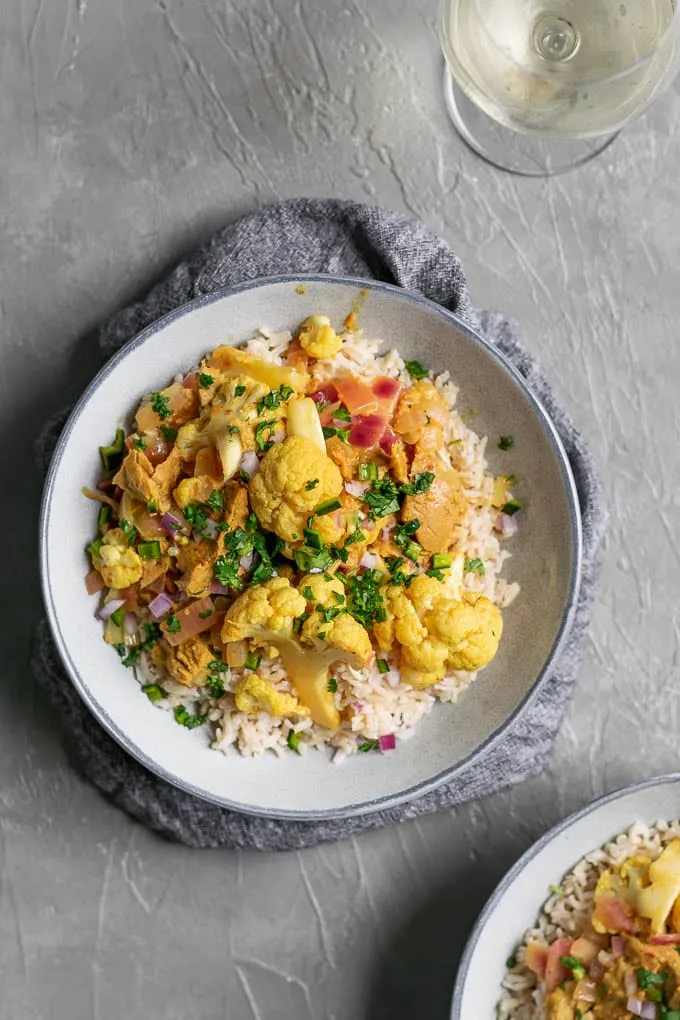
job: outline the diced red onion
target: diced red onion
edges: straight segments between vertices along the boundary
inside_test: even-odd
[[[627,995],[634,995],[638,989],[637,977],[635,971],[629,969],[624,976],[624,988]]]
[[[389,538],[393,530],[393,526],[384,526],[381,532],[381,537],[383,541],[388,541]]]
[[[375,446],[381,439],[385,431],[385,417],[378,414],[358,415],[352,424],[348,437],[350,445],[364,449],[369,449]]]
[[[390,734],[379,737],[378,741],[380,750],[384,753],[395,750],[396,746],[396,739],[394,734]]]
[[[337,389],[334,383],[329,381],[322,385],[316,392],[311,395],[311,399],[316,403],[332,403],[337,401],[338,395]]]
[[[162,527],[170,536],[174,536],[177,531],[181,530],[185,523],[180,518],[173,514],[169,513],[165,513],[162,517],[161,522]]]
[[[149,610],[156,620],[162,616],[172,608],[173,600],[165,593],[163,592],[155,597],[149,605]]]
[[[611,952],[614,959],[618,958],[624,953],[626,942],[624,938],[618,935],[613,935],[611,939]]]
[[[126,599],[114,599],[104,604],[100,609],[96,611],[95,616],[98,620],[105,621],[109,619],[113,614],[125,604]]]
[[[627,1001],[626,1008],[636,1016],[640,1017],[644,1020],[656,1020],[657,1016],[657,1007],[655,1003],[650,1001],[645,1001],[630,996]]]
[[[400,385],[398,380],[385,376],[380,376],[372,384],[372,391],[379,399],[386,400],[391,400],[396,396],[400,389]]]
[[[207,536],[210,540],[214,540],[218,535],[216,524],[212,519],[208,518],[205,523],[203,530],[203,536]]]
[[[574,992],[574,998],[585,1002],[594,1003],[597,997],[597,986],[594,981],[583,979],[577,983]]]
[[[135,634],[138,629],[137,619],[133,613],[127,612],[124,619],[124,625],[126,634],[131,635]]]
[[[495,528],[505,537],[508,538],[513,536],[517,533],[519,525],[516,517],[503,513],[499,513],[497,517]]]
[[[600,979],[604,973],[604,968],[601,963],[595,960],[589,969],[590,976],[596,980]]]
[[[240,558],[239,563],[240,567],[246,571],[250,569],[252,565],[254,559],[254,555],[255,554],[251,553],[247,555]]]
[[[383,452],[389,455],[392,449],[392,448],[398,437],[392,428],[388,426],[383,433],[381,439],[380,437],[379,446]]]
[[[332,418],[331,423],[335,428],[341,430],[345,430],[348,426],[348,422],[344,419]]]
[[[210,594],[217,595],[229,596],[231,593],[231,589],[218,583],[217,581],[211,581],[209,586],[209,590]]]
[[[248,451],[241,456],[240,469],[252,477],[259,469],[260,463],[257,454],[253,451]]]
[[[356,701],[352,703],[352,707],[358,712],[364,711],[363,710],[364,706],[362,702],[358,701]]]
[[[369,552],[365,552],[362,557],[360,561],[360,566],[366,569],[375,569],[377,558],[376,554]]]
[[[344,487],[346,492],[350,495],[359,498],[363,497],[369,488],[369,483],[357,481],[350,481],[345,483]]]
[[[276,444],[282,443],[286,437],[285,431],[279,431],[271,435],[271,441]]]

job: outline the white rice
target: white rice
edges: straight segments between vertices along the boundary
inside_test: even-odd
[[[615,867],[636,854],[643,854],[655,860],[669,842],[680,837],[680,820],[670,822],[660,821],[650,827],[637,821],[629,829],[601,847],[586,855],[563,879],[543,905],[535,926],[526,932],[515,955],[518,964],[508,971],[503,980],[498,1009],[498,1020],[545,1020],[544,999],[536,976],[524,963],[526,947],[531,941],[547,946],[560,937],[575,939],[580,935],[593,910],[593,895],[600,874],[608,868]],[[592,1020],[592,1013],[583,1014],[582,1020]],[[609,962],[602,957],[608,955],[601,951],[601,963]]]
[[[453,702],[476,679],[477,673],[451,671],[440,683],[420,691],[391,674],[383,675],[375,667],[359,670],[340,664],[332,672],[337,679],[336,706],[341,710],[353,705],[352,717],[333,733],[307,720],[276,719],[265,713],[250,715],[237,711],[232,693],[244,669],[230,669],[225,680],[225,695],[217,701],[210,700],[204,690],[194,691],[170,680],[145,656],[143,663],[144,681],[159,683],[169,695],[157,706],[168,709],[190,704],[202,712],[208,711],[214,734],[213,747],[227,754],[235,752],[255,757],[270,749],[279,755],[287,751],[290,730],[306,734],[298,746],[302,754],[312,747],[331,747],[335,764],[357,751],[363,744],[394,733],[398,740],[410,739],[419,720],[433,709],[436,701]],[[433,380],[452,411],[446,437],[454,467],[459,471],[469,509],[455,532],[453,550],[471,559],[480,558],[485,566],[485,574],[467,573],[463,589],[481,593],[505,609],[519,593],[519,585],[499,577],[510,552],[503,550],[493,526],[498,512],[490,505],[494,480],[486,470],[485,452],[487,441],[472,431],[455,410],[457,390],[447,371]],[[408,388],[412,381],[397,350],[381,354],[382,341],[366,338],[360,332],[344,334],[343,349],[332,359],[314,362],[312,374],[319,384],[344,372],[369,381],[380,375],[394,377]],[[292,338],[290,332],[274,332],[264,327],[244,345],[249,354],[279,365]],[[258,670],[280,690],[295,692],[282,669],[281,660],[263,660]]]

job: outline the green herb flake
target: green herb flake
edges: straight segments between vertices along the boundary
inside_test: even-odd
[[[335,436],[341,441],[347,445],[349,442],[349,429],[341,429],[329,426],[323,426],[322,430],[324,438],[329,439]]]
[[[656,988],[652,987],[647,989],[646,995],[647,999],[654,1002],[661,1003],[664,998],[664,994],[662,988]]]
[[[637,968],[636,973],[639,988],[645,990],[654,987],[663,987],[668,979],[668,972],[663,972],[655,973],[643,968]]]
[[[427,492],[431,487],[435,477],[434,472],[423,472],[415,475],[413,481],[400,487],[401,491],[404,495],[418,495]]]
[[[87,548],[87,552],[93,560],[98,556],[103,543],[101,538],[97,538],[90,543]]]
[[[389,664],[386,659],[382,658],[376,658],[376,664],[377,668],[380,674],[386,674],[390,670]]]
[[[510,449],[514,446],[514,438],[511,436],[501,436],[498,444],[498,448],[503,451],[506,451]]]
[[[363,497],[364,501],[370,508],[369,516],[373,519],[398,512],[400,508],[399,496],[400,488],[390,477],[373,481],[370,489]]]
[[[464,573],[476,573],[480,576],[484,576],[486,572],[485,566],[482,560],[478,558],[466,558],[464,564]]]
[[[367,753],[373,751],[378,750],[379,746],[379,742],[376,740],[368,741],[358,746],[357,750],[363,753]]]
[[[573,976],[577,981],[585,977],[586,971],[582,962],[571,956],[560,956],[559,960],[563,967],[571,971]]]
[[[119,627],[122,626],[124,619],[124,613],[122,607],[112,613],[111,619],[115,626]]]
[[[246,390],[246,386],[242,384],[238,384],[235,388],[234,391],[235,396],[241,396],[245,394]]]
[[[165,420],[171,416],[171,412],[169,406],[169,398],[161,393],[159,392],[154,392],[151,396],[151,407],[161,421]]]
[[[315,516],[323,516],[333,512],[341,508],[341,501],[335,498],[324,501],[318,505],[314,513]]]
[[[583,1014],[580,1008],[575,1009],[575,1020],[582,1020]]]
[[[523,509],[523,505],[520,501],[516,499],[512,499],[503,505],[502,509],[502,513],[507,514],[505,515],[513,516],[521,510]]]
[[[177,429],[167,425],[161,424],[160,428],[162,436],[166,442],[172,442],[176,440],[178,433]]]
[[[302,593],[305,599],[309,601],[313,601],[314,599],[313,590],[312,592],[311,586],[307,585],[303,590]]]
[[[132,546],[137,536],[137,531],[127,520],[121,519],[119,522],[119,526],[127,539],[128,546]]]
[[[270,438],[265,439],[264,433],[268,431],[270,435],[277,424],[277,420],[267,420],[258,424],[255,430],[255,440],[259,450],[266,453],[274,444],[273,440]]]
[[[240,478],[243,482],[247,484],[250,480],[250,476],[248,472],[241,470],[240,473]]]
[[[239,564],[226,555],[222,555],[216,559],[213,569],[213,574],[218,583],[227,588],[231,588],[238,591],[243,589],[244,584],[239,575]]]
[[[224,505],[223,493],[219,490],[213,490],[208,499],[206,500],[204,505],[215,511],[222,509]]]
[[[142,691],[152,703],[162,700],[165,696],[164,690],[158,684],[148,684],[141,687]]]
[[[203,388],[209,388],[214,382],[214,378],[212,375],[205,373],[200,373],[198,377],[199,384]]]
[[[203,612],[199,613],[199,618],[202,619],[206,619],[212,615],[213,613],[213,609],[208,609]]]
[[[146,505],[148,512],[154,514],[158,513],[158,503],[154,500],[149,500]]]
[[[246,655],[245,664],[246,668],[253,670],[255,670],[259,667],[262,658],[261,654],[250,652]]]
[[[307,482],[305,487],[306,491],[310,491],[314,489],[319,483],[319,479],[317,478]]]
[[[405,367],[413,379],[420,380],[428,376],[428,371],[421,363],[416,360],[407,360],[405,363]]]
[[[351,576],[346,579],[347,593],[347,610],[351,616],[368,629],[376,622],[383,622],[386,618],[386,613],[383,596],[379,590],[384,576],[380,571],[368,569],[360,575]]]
[[[506,969],[513,969],[517,966],[517,961],[516,956],[512,955],[506,959]]]
[[[144,451],[147,447],[147,444],[142,437],[135,437],[133,440],[133,444],[134,448],[140,451]]]
[[[207,718],[207,715],[191,715],[184,705],[177,705],[174,710],[174,718],[177,723],[189,729],[197,728],[203,725]]]
[[[301,733],[295,732],[294,730],[290,730],[287,739],[287,744],[290,750],[294,751],[299,753],[299,747],[301,740]]]
[[[337,679],[333,677],[330,677],[327,684],[327,689],[329,693],[337,693]]]
[[[607,993],[605,984],[601,983],[597,989],[597,995],[600,1000],[604,999]]]
[[[211,697],[215,699],[221,698],[225,692],[224,682],[221,676],[209,672],[205,682],[205,685]]]
[[[178,633],[181,629],[181,625],[179,620],[176,615],[168,615],[165,620],[165,627],[168,633]]]

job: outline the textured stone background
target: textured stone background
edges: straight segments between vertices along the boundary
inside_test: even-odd
[[[268,1018],[444,1018],[459,952],[476,913],[498,878],[534,838],[565,813],[606,789],[677,767],[678,647],[678,319],[680,95],[673,89],[596,163],[553,181],[518,180],[488,169],[467,152],[449,128],[441,96],[434,0],[351,0],[2,0],[0,15],[0,231],[2,611],[3,684],[0,690],[0,1017],[21,1020]],[[136,296],[180,256],[234,215],[271,200],[300,194],[366,198],[418,215],[453,242],[466,264],[475,301],[515,315],[602,461],[612,512],[601,597],[577,694],[549,770],[538,780],[479,804],[339,845],[278,857],[191,851],[163,843],[112,808],[70,770],[53,717],[36,696],[26,668],[30,636],[41,609],[37,575],[36,528],[40,481],[32,466],[32,445],[42,418],[76,395],[95,367],[87,334],[114,309]]]

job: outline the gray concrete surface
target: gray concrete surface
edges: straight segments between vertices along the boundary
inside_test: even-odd
[[[434,0],[316,0],[3,0],[0,13],[1,414],[3,683],[0,689],[0,1017],[15,1020],[270,1018],[444,1018],[460,949],[477,911],[501,874],[538,835],[565,813],[608,788],[676,767],[678,721],[678,430],[680,375],[677,346],[680,238],[680,95],[673,89],[596,163],[555,181],[517,180],[487,168],[467,152],[449,128],[441,96]],[[78,393],[95,364],[88,335],[107,314],[139,293],[181,255],[234,215],[276,198],[304,194],[365,198],[410,211],[444,234],[465,259],[476,303],[501,308],[517,317],[602,461],[612,511],[601,594],[578,690],[550,767],[542,777],[482,803],[338,845],[273,858],[252,853],[194,852],[164,843],[116,811],[70,770],[54,719],[34,689],[27,670],[28,645],[41,608],[37,576],[36,521],[41,482],[32,466],[32,446],[41,420]]]

